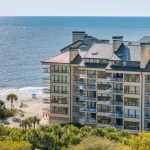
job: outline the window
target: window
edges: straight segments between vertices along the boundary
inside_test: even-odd
[[[107,83],[103,82],[100,83],[98,83],[97,88],[99,90],[106,90],[110,88],[112,86]]]
[[[124,97],[124,105],[129,106],[139,106],[139,98],[134,98]]]
[[[97,123],[107,124],[111,123],[111,118],[109,117],[101,116],[97,116]]]
[[[124,64],[124,62],[118,61],[114,61],[114,65],[121,66],[125,65]]]
[[[109,94],[102,93],[104,94],[98,94],[97,99],[99,101],[107,101],[111,100],[111,98]]]
[[[97,77],[99,78],[103,78],[106,79],[107,75],[106,71],[98,71]]]
[[[124,117],[133,118],[139,118],[140,116],[140,111],[138,110],[125,109],[124,112]]]
[[[61,107],[51,106],[51,113],[62,114],[68,114],[68,108]]]
[[[140,87],[138,86],[124,86],[124,93],[127,94],[140,94]]]
[[[127,82],[140,82],[140,75],[130,74],[125,74],[124,77],[124,81]]]
[[[51,92],[54,93],[68,94],[69,92],[69,87],[57,86],[51,86]]]
[[[139,122],[134,122],[128,121],[124,121],[124,129],[135,130],[139,130]]]
[[[111,111],[111,106],[109,106],[101,104],[97,104],[97,111],[100,112],[107,112]]]

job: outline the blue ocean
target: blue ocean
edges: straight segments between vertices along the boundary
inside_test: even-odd
[[[42,79],[45,75],[42,74],[42,69],[41,60],[45,59],[55,55],[59,53],[60,49],[72,42],[72,31],[86,31],[90,35],[94,36],[100,39],[110,39],[114,35],[123,35],[125,40],[131,40],[133,41],[141,39],[143,36],[150,35],[150,18],[146,17],[0,17],[0,89],[15,88],[38,87],[43,87]]]

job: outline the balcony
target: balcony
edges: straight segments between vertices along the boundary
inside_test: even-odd
[[[127,118],[135,118],[139,119],[140,117],[140,115],[136,115],[128,114],[124,114],[124,117]]]
[[[80,101],[96,101],[96,97],[91,97],[85,96],[81,96],[80,99]]]
[[[129,130],[139,130],[139,126],[125,126],[124,124],[124,129]]]
[[[80,89],[85,90],[90,90],[95,91],[96,89],[96,85],[80,85]]]
[[[144,128],[145,130],[146,131],[150,132],[150,128],[146,127]]]
[[[113,100],[111,101],[106,105],[113,106],[123,106],[123,101],[117,101]]]
[[[86,71],[80,70],[76,70],[72,73],[77,74],[86,74]]]
[[[50,67],[46,68],[43,68],[43,73],[50,73]]]
[[[111,97],[99,96],[97,96],[97,101],[107,102],[111,100]]]
[[[146,114],[145,116],[146,117],[144,118],[149,120],[150,118],[150,114]]]
[[[107,81],[112,82],[123,82],[123,78],[119,77],[121,78],[117,77],[107,77]]]
[[[80,74],[80,78],[87,78],[96,79],[96,74]]]
[[[72,93],[76,96],[81,96],[83,93],[79,91],[75,91]]]
[[[80,118],[80,123],[83,124],[81,123],[86,123],[95,124],[96,123],[96,119],[94,118]]]
[[[145,95],[148,96],[150,96],[150,91],[145,91]]]
[[[43,78],[43,83],[46,84],[50,84],[50,78]]]
[[[80,84],[78,85],[83,84],[83,81],[78,80],[74,80],[73,83],[76,84]]]
[[[79,112],[87,112],[88,110],[88,108],[86,107],[80,107],[79,110]]]
[[[107,89],[107,93],[112,94],[123,94],[123,90],[121,89]]]
[[[150,84],[150,80],[145,80],[146,85],[147,84]]]
[[[117,130],[118,129],[122,130],[123,129],[123,125],[113,124],[111,124],[113,128],[114,126]]]
[[[97,112],[108,113],[110,112],[110,110],[104,109],[99,109],[98,107]]]
[[[67,70],[51,70],[51,73],[69,73],[71,71]]]
[[[68,100],[64,98],[65,99],[52,100],[51,99],[51,103],[60,104],[69,104]]]
[[[81,112],[73,111],[73,116],[76,116],[81,117],[82,115],[82,113]]]
[[[88,110],[90,112],[96,112],[96,107],[89,107]]]
[[[62,94],[69,94],[69,91],[60,91],[54,90],[56,91],[52,90],[51,89],[51,93],[55,93]]]
[[[91,112],[96,113],[96,108],[94,107],[80,107],[79,111],[80,109],[80,112]]]
[[[51,83],[56,84],[68,84],[69,86],[69,81],[57,80],[51,80]]]
[[[123,117],[123,113],[118,111],[119,112],[110,112],[109,111],[108,116],[116,118],[122,118]]]
[[[83,104],[83,102],[76,102],[78,101],[72,103],[74,104],[72,105],[77,106],[82,106]]]
[[[124,94],[131,94],[140,95],[140,92],[138,91],[124,91]]]
[[[50,90],[51,89],[45,88],[41,91],[46,94],[50,94]]]
[[[150,107],[150,103],[145,103],[145,107]]]

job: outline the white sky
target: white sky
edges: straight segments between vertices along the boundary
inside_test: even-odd
[[[150,16],[150,0],[0,0],[0,16]]]

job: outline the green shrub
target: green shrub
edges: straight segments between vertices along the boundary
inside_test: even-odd
[[[103,138],[99,138],[95,136],[93,136],[91,137],[85,138],[79,145],[73,146],[70,147],[69,150],[131,150],[131,148],[127,146],[125,146],[121,144],[116,143],[108,140],[108,139]]]
[[[106,128],[106,130],[108,133],[111,132],[117,132],[117,129],[113,127],[111,128]]]
[[[118,141],[120,137],[119,137],[117,132],[109,132],[106,136],[107,139],[111,140]]]
[[[107,134],[106,130],[105,130],[101,128],[94,128],[91,133],[93,135],[103,137]]]

